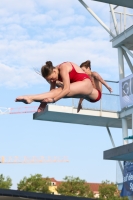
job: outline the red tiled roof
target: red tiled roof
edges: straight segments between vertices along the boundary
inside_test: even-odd
[[[64,181],[57,181],[56,184],[58,186]]]
[[[56,178],[50,178],[51,182],[58,182],[54,179]]]
[[[90,189],[94,192],[98,192],[99,190],[99,186],[102,184],[98,183],[86,183],[90,185]],[[51,182],[55,182],[57,187],[58,186],[64,181],[58,181],[54,179],[56,178],[50,178]]]
[[[55,182],[57,187],[58,186],[64,181],[58,181],[54,179],[56,178],[50,178],[51,182]]]
[[[90,185],[90,189],[94,192],[98,192],[99,190],[99,186],[102,184],[98,183],[87,183]]]

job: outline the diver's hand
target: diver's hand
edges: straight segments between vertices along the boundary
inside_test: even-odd
[[[112,93],[113,91],[111,87],[108,87],[109,92]]]

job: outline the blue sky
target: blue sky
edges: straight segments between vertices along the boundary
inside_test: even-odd
[[[1,94],[0,103],[0,107],[21,107],[26,105],[19,103],[15,103],[14,100],[18,95],[27,94],[41,93],[49,90],[49,86],[44,79],[35,73],[33,68],[40,70],[41,66],[48,60],[52,61],[54,65],[58,64],[64,61],[71,61],[79,64],[85,60],[90,59],[92,63],[92,70],[99,72],[104,79],[117,81],[119,79],[118,72],[117,49],[112,49],[112,45],[109,41],[110,37],[108,34],[85,9],[77,0],[24,0],[20,2],[19,0],[1,0],[0,7],[0,88]],[[112,146],[107,133],[106,128],[69,124],[51,122],[33,121],[32,114],[0,115],[1,122],[0,129],[1,139],[0,152],[0,156],[46,156],[56,156],[60,157],[67,156],[70,163],[60,163],[15,165],[1,165],[1,173],[12,178],[13,182],[13,189],[17,189],[17,183],[25,176],[29,176],[30,174],[41,173],[44,177],[48,176],[53,177],[58,180],[62,180],[66,176],[77,176],[89,182],[100,182],[105,179],[116,182],[116,161],[103,161],[103,151],[112,148]],[[87,0],[85,1],[104,22],[109,26],[110,24],[110,17],[108,5]],[[117,145],[122,145],[122,140],[121,129],[111,129]],[[131,73],[127,69],[127,74]],[[38,105],[36,102],[32,105]]]

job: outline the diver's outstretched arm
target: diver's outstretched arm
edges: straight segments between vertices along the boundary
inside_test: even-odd
[[[96,72],[92,72],[92,76],[96,79],[100,81],[110,92],[110,93],[113,92],[112,88],[105,82],[107,81],[104,81],[100,75]]]

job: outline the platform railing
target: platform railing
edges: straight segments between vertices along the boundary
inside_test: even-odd
[[[104,111],[119,112],[120,110],[119,99],[119,95],[115,94],[112,94],[102,93],[102,97],[101,100],[95,103],[87,102],[89,101],[84,100],[82,105],[82,109],[86,109],[95,110]],[[76,109],[78,105],[78,101],[80,100],[74,99],[74,106]]]
[[[82,104],[82,109],[89,110],[107,111],[114,112],[119,112],[120,110],[120,105],[119,94],[118,81],[112,81],[106,80],[111,87],[112,87],[113,91],[114,92],[110,94],[104,86],[103,89],[102,96],[101,100],[95,103],[92,103],[88,101],[84,100]],[[55,105],[65,106],[69,106],[77,109],[78,105],[79,99],[73,98],[67,99],[62,99],[55,103]]]
[[[119,6],[116,10],[114,10],[115,15],[117,23],[117,27],[118,31],[119,34],[123,32],[127,29],[133,25],[133,18],[132,9],[126,8],[126,9],[122,7]],[[111,11],[110,14],[110,29],[113,34],[116,35],[115,29],[113,21]],[[111,38],[112,40],[112,35]]]

